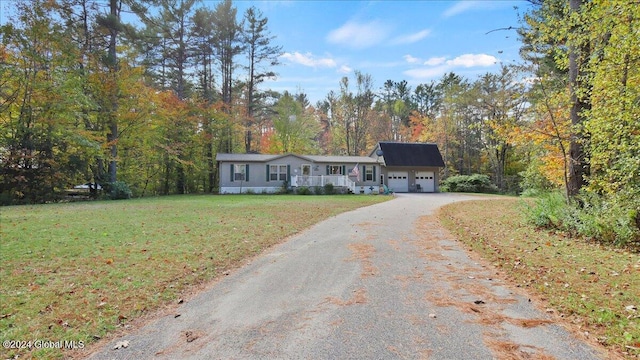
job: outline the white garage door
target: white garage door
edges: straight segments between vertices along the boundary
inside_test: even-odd
[[[388,187],[395,192],[408,192],[409,189],[408,184],[408,172],[388,172]]]
[[[416,172],[416,184],[420,186],[422,192],[435,192],[435,179],[434,172],[426,172]]]

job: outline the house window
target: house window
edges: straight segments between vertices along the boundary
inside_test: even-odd
[[[270,165],[269,173],[270,177],[269,180],[272,181],[285,181],[287,177],[287,165]]]
[[[246,179],[246,164],[234,164],[234,174],[233,179],[236,181],[242,181]]]
[[[332,175],[342,175],[342,170],[343,166],[339,165],[333,165],[329,166],[329,174]]]
[[[304,176],[310,176],[311,174],[311,165],[309,164],[303,164],[301,167],[303,177]]]
[[[365,176],[364,180],[367,181],[373,181],[374,179],[374,166],[365,166]]]

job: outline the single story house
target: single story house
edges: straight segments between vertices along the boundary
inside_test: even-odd
[[[438,179],[439,167],[445,167],[436,144],[400,143],[380,142],[369,156],[329,156],[286,154],[273,155],[263,154],[240,154],[218,153],[216,157],[219,171],[219,190],[221,194],[241,193],[250,191],[256,193],[274,193],[285,187],[294,189],[302,187],[322,187],[330,182],[335,188],[354,193],[364,193],[379,192],[382,185],[386,185],[392,190],[398,192],[420,191],[429,192],[438,192]]]
[[[220,194],[231,193],[238,193],[250,191],[257,193],[275,193],[284,187],[291,188],[323,186],[328,183],[333,184],[335,188],[341,188],[356,193],[369,193],[374,190],[378,192],[378,184],[377,175],[381,173],[380,166],[375,158],[363,156],[326,156],[287,154],[277,155],[255,154],[237,154],[219,153],[216,158],[219,171],[219,190]]]

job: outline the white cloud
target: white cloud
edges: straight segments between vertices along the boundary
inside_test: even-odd
[[[414,64],[420,62],[420,59],[412,56],[413,55],[406,54],[408,55],[404,55],[403,57],[407,63]]]
[[[354,70],[352,68],[346,65],[342,65],[338,70],[339,73],[346,74],[350,73]]]
[[[433,66],[441,65],[442,64],[446,61],[446,57],[431,57],[433,58],[429,58],[426,62],[425,60],[424,65]]]
[[[422,79],[435,78],[441,76],[450,71],[453,71],[457,68],[462,68],[485,67],[492,66],[499,62],[499,60],[491,55],[481,54],[464,54],[453,59],[447,60],[446,57],[432,57],[423,63],[424,67],[410,69],[404,72],[404,74],[415,79]]]
[[[443,13],[443,17],[448,18],[462,13],[472,9],[481,7],[483,2],[484,1],[468,1],[460,1],[456,3],[450,7]]]
[[[310,53],[302,54],[298,52],[291,53],[287,52],[280,57],[294,63],[310,67],[325,67],[332,68],[337,66],[336,61],[330,58],[316,58]]]
[[[446,62],[448,65],[455,66],[461,66],[466,68],[479,66],[484,67],[491,66],[497,63],[498,59],[493,56],[485,54],[464,54]]]
[[[427,29],[411,34],[403,35],[396,38],[391,42],[394,44],[409,44],[417,42],[421,40],[430,35],[431,31]]]
[[[326,40],[331,43],[343,45],[358,49],[366,48],[378,44],[388,37],[389,29],[390,27],[379,21],[375,20],[367,23],[361,23],[353,21],[349,21],[339,28],[332,31],[327,35]]]

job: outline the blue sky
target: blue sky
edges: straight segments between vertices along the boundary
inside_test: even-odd
[[[261,91],[270,88],[277,91],[305,92],[313,104],[325,98],[330,90],[338,91],[340,79],[345,76],[352,77],[355,70],[372,75],[375,90],[380,89],[386,80],[400,81],[407,80],[412,87],[438,79],[447,72],[453,72],[473,80],[479,75],[496,71],[501,63],[519,62],[519,41],[515,31],[490,31],[518,25],[518,14],[529,8],[526,1],[489,0],[469,1],[391,1],[358,1],[318,0],[261,1],[235,0],[234,4],[242,15],[249,6],[256,6],[269,19],[268,28],[276,38],[273,43],[283,47],[282,64],[275,69],[279,77],[261,84]],[[7,4],[6,0],[0,0],[0,24],[6,21],[4,12]],[[202,4],[213,9],[219,1],[203,0]]]
[[[479,75],[497,70],[500,63],[519,62],[519,40],[515,31],[489,31],[518,25],[518,14],[527,9],[528,4],[524,1],[345,1],[235,1],[239,13],[251,5],[259,8],[269,20],[269,28],[276,37],[274,42],[283,46],[282,65],[277,68],[278,79],[262,84],[262,89],[269,87],[276,91],[306,92],[313,103],[324,98],[330,90],[338,91],[340,78],[352,75],[355,70],[371,75],[378,90],[387,79],[395,81],[407,80],[412,87],[438,79],[444,74],[451,71],[473,80]],[[206,6],[215,6],[215,2],[206,1]]]

